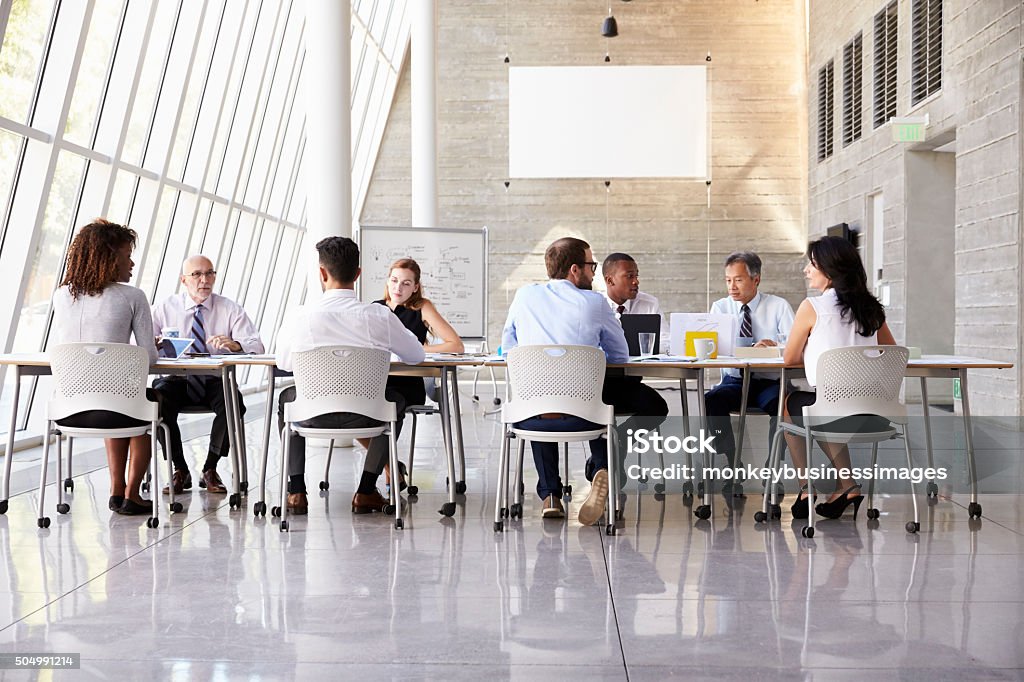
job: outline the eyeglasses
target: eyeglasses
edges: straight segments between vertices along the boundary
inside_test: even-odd
[[[584,262],[580,265],[583,266],[589,266],[593,274],[596,274],[598,263],[596,262]]]
[[[194,271],[188,274],[188,278],[189,277],[193,279],[198,280],[204,277],[211,279],[215,278],[216,274],[217,274],[215,270],[209,270],[207,271]]]

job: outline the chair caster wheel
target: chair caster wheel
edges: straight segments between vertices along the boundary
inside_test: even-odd
[[[148,481],[142,483],[140,487],[142,492],[149,492],[150,490],[150,485]]]
[[[571,499],[572,492],[573,488],[571,485],[564,485],[563,488],[563,496]],[[522,490],[521,493],[522,495]]]
[[[654,486],[654,492],[657,494],[664,494],[664,493],[666,489],[664,484],[662,483],[656,483]]]
[[[694,493],[694,487],[692,483],[688,481],[683,483],[682,492],[684,497],[692,497]]]
[[[502,400],[501,399],[496,397],[492,401],[495,406],[497,406],[501,405]]]
[[[509,508],[505,507],[504,507],[500,509],[502,518],[508,518],[510,514],[510,512]]]
[[[969,503],[968,509],[969,517],[972,518],[980,518],[982,514],[982,508],[980,504],[976,502]]]
[[[503,522],[501,521],[498,521],[494,522],[493,527],[494,532],[502,532],[503,530]]]
[[[1,501],[0,502],[0,515],[4,514],[7,512],[8,508],[8,500],[3,500]]]
[[[451,517],[454,515],[456,507],[455,503],[445,502],[439,512],[441,514],[447,517]]]
[[[233,493],[229,498],[229,508],[232,510],[241,509],[241,495],[238,493]]]
[[[801,532],[802,536],[806,538],[812,538],[814,535],[814,528],[805,525]]]
[[[522,518],[522,504],[518,503],[514,503],[510,508],[509,512],[512,518]]]
[[[67,503],[61,503],[57,505],[57,509],[58,513],[63,514],[67,514],[70,510],[70,505]]]
[[[240,491],[241,489],[241,494],[247,494],[249,486],[249,482],[247,481],[242,481],[239,483]]]
[[[265,502],[256,502],[253,506],[253,512],[255,517],[266,516],[267,507]]]
[[[37,518],[37,526],[42,529],[50,527],[50,518],[48,517]]]
[[[281,507],[279,506],[275,506],[271,508],[271,515],[274,517],[280,517],[282,512]]]
[[[409,497],[410,496],[414,496],[418,495],[418,486],[413,485],[409,485],[407,489]]]
[[[381,509],[385,515],[394,515],[396,512],[396,505],[392,504],[387,504]]]
[[[404,527],[404,520],[400,518],[395,520],[395,528],[398,530],[402,530]]]
[[[287,532],[289,528],[289,524],[287,520],[283,520],[280,524],[279,531],[282,532]]]
[[[159,526],[159,519],[155,517],[152,517],[148,519],[146,524],[148,528],[154,529]]]
[[[768,518],[766,513],[762,511],[759,511],[754,514],[754,518],[755,522],[759,524],[765,522]]]
[[[614,524],[607,524],[605,531],[607,536],[616,536],[616,528]]]
[[[704,520],[708,520],[711,516],[711,507],[708,505],[699,505],[694,511],[695,516],[699,519]]]
[[[324,491],[330,490],[329,489],[329,482],[327,481],[321,481],[319,484],[319,490]]]
[[[173,513],[179,513],[183,511],[183,507],[182,503],[175,502],[170,505],[170,511]]]
[[[878,519],[880,515],[880,511],[876,508],[869,508],[867,511],[867,519]]]
[[[74,492],[74,482],[71,478],[67,478],[64,482],[64,487],[65,491],[70,492]]]
[[[770,518],[778,520],[781,519],[782,514],[781,505],[775,504],[770,506]]]
[[[908,533],[915,534],[920,530],[920,523],[912,521],[906,523],[905,527]]]
[[[938,493],[938,488],[937,484],[933,482],[929,482],[927,486],[927,497],[937,497]]]
[[[463,495],[466,493],[467,487],[465,481],[459,481],[456,483],[455,490],[456,494]]]

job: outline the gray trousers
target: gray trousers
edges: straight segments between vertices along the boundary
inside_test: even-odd
[[[332,413],[301,422],[300,425],[311,428],[363,428],[382,425],[383,422],[353,413]],[[389,436],[383,435],[372,438],[364,464],[364,471],[379,476],[389,460]],[[288,476],[304,475],[305,465],[305,438],[296,434],[290,434],[289,449]],[[405,397],[399,392],[387,388],[384,395],[388,401],[396,403],[397,422],[396,441],[400,434],[406,408]],[[295,401],[297,389],[293,386],[286,389],[280,394],[278,410],[278,432],[284,429],[284,407],[286,403]]]

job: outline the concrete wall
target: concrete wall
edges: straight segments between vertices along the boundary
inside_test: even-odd
[[[816,149],[817,71],[829,58],[835,58],[836,151],[832,157],[819,163],[814,152],[809,155],[809,226],[812,235],[837,221],[867,223],[868,193],[884,192],[884,274],[890,289],[889,320],[898,341],[914,342],[913,320],[921,316],[908,310],[915,298],[906,288],[913,286],[910,260],[937,246],[908,228],[908,165],[927,160],[907,157],[955,137],[955,176],[952,290],[935,289],[932,304],[955,309],[955,351],[1015,363],[1016,369],[1008,371],[979,371],[971,374],[972,409],[978,414],[1020,414],[1022,249],[1020,218],[1024,193],[1022,94],[1024,87],[1024,13],[1020,0],[945,0],[943,7],[943,82],[941,91],[912,108],[910,94],[911,0],[899,0],[898,116],[929,114],[928,141],[913,147],[893,142],[889,123],[873,130],[873,16],[887,4],[882,0],[815,0],[810,3],[809,75],[810,79],[808,130],[811,150]],[[842,79],[842,48],[859,30],[864,32],[864,135],[845,149],[841,141]]]
[[[490,339],[496,341],[511,297],[521,284],[545,280],[542,251],[559,236],[577,235],[591,242],[598,260],[611,251],[629,251],[641,264],[642,289],[660,297],[664,312],[705,310],[708,302],[708,236],[710,232],[711,300],[723,295],[721,260],[735,248],[754,248],[765,260],[763,289],[788,297],[795,306],[805,296],[801,254],[806,245],[806,105],[804,0],[651,0],[611,3],[621,35],[608,41],[599,35],[606,7],[591,0],[438,0],[439,220],[449,227],[490,227]],[[702,64],[711,50],[711,209],[706,208],[707,191],[703,181],[614,179],[608,192],[602,180],[516,180],[505,190],[508,168],[508,53],[512,65],[602,65],[607,47],[614,65]],[[410,224],[410,82],[406,63],[360,221],[366,225]],[[365,277],[383,279],[385,273],[366,273]]]

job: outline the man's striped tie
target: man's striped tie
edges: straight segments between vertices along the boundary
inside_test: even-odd
[[[207,353],[206,336],[203,314],[203,306],[200,304],[195,307],[191,331],[191,336],[193,340],[193,351],[197,353]],[[188,374],[186,378],[187,384],[187,396],[195,403],[201,403],[205,395],[205,375]]]
[[[741,309],[742,313],[742,318],[739,338],[753,338],[751,312],[748,305],[744,304]]]

